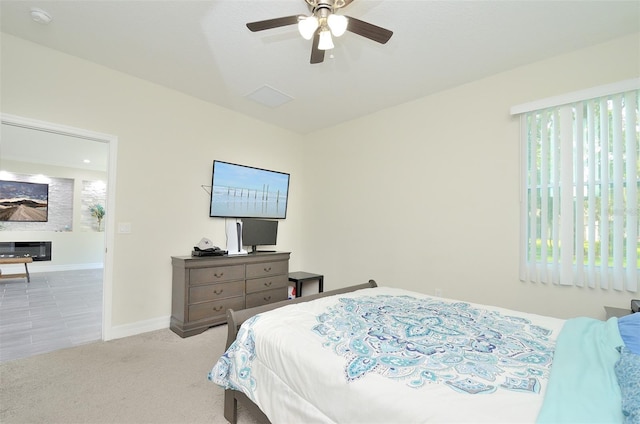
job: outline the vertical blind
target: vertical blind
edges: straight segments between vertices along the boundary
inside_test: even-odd
[[[639,171],[639,89],[626,91],[520,113],[522,169],[521,252],[520,277],[522,281],[549,282],[562,285],[574,285],[637,292],[639,275],[638,232],[638,194],[640,182]]]

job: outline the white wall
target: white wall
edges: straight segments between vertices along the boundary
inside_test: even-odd
[[[327,288],[374,279],[383,285],[398,286],[430,294],[441,288],[444,296],[561,317],[580,315],[604,317],[603,304],[629,308],[630,299],[640,294],[521,283],[518,278],[519,184],[519,119],[508,114],[511,106],[564,93],[640,76],[640,34],[604,44],[513,70],[392,108],[312,135],[305,142],[308,178],[317,202],[305,202],[304,217],[314,224],[305,226],[304,268],[324,274]]]
[[[210,184],[212,160],[218,159],[292,173],[288,218],[280,224],[278,249],[292,252],[291,269],[324,273],[326,290],[374,278],[381,284],[404,287],[431,294],[438,287],[447,296],[561,316],[580,314],[600,316],[602,305],[626,306],[631,295],[531,285],[518,282],[518,123],[507,114],[511,105],[638,75],[638,35],[529,66],[428,97],[304,137],[141,80],[2,33],[1,112],[118,136],[116,222],[132,223],[132,234],[115,234],[114,244],[112,325],[119,327],[170,316],[172,255],[186,255],[203,235],[224,246],[224,220],[208,218],[208,195],[200,186]],[[610,69],[587,57],[597,52],[622,61]]]
[[[132,234],[115,234],[114,241],[112,327],[119,327],[157,319],[167,321],[171,311],[171,255],[188,255],[195,244],[205,236],[221,246],[226,244],[223,219],[208,218],[209,196],[201,186],[211,184],[212,161],[218,159],[291,173],[290,200],[287,219],[279,227],[278,250],[293,251],[291,265],[295,268],[300,256],[298,242],[301,225],[302,180],[299,176],[300,140],[295,134],[147,82],[29,42],[6,34],[1,34],[1,92],[3,113],[114,135],[118,137],[117,171],[115,220],[132,224]]]

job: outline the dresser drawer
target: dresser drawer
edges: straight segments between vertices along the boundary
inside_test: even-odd
[[[287,287],[278,287],[280,288],[271,289],[249,294],[246,295],[246,308],[249,308],[263,305],[279,301],[286,300],[288,295]]]
[[[249,280],[246,281],[246,293],[248,294],[276,288],[279,288],[288,286],[288,279],[287,275],[276,275],[276,276],[260,278]]]
[[[244,294],[244,280],[230,282],[195,286],[189,288],[189,303],[192,304],[209,301],[219,300],[230,297],[241,296]]]
[[[226,310],[229,309],[239,310],[244,309],[245,302],[243,296],[216,301],[201,303],[189,306],[189,316],[188,318],[189,322],[213,318],[218,316],[223,317],[226,315]]]
[[[206,268],[196,268],[190,270],[190,285],[198,284],[221,282],[244,279],[244,265],[232,265],[230,266],[226,266]]]
[[[288,261],[278,261],[274,262],[269,262],[253,264],[247,264],[246,269],[246,278],[258,278],[268,276],[288,273]]]

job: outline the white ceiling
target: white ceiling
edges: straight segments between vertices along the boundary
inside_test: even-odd
[[[155,83],[296,132],[304,134],[522,65],[640,31],[640,1],[476,0],[472,1],[356,0],[340,12],[392,30],[395,34],[385,46],[348,32],[334,41],[336,45],[322,64],[309,65],[311,41],[304,40],[293,26],[251,33],[244,24],[248,22],[309,12],[303,0],[273,1],[269,0],[131,1],[99,0],[49,1],[1,0],[0,9],[2,31]],[[294,98],[280,107],[270,108],[248,99],[247,95],[266,86]],[[30,7],[41,7],[54,18],[48,26],[30,20]]]
[[[42,131],[15,125],[11,125],[3,122],[0,128],[0,166],[3,160],[10,160],[80,169],[103,172],[107,172],[107,166],[109,154],[109,148],[107,143],[51,132]]]

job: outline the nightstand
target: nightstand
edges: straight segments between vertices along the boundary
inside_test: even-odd
[[[302,272],[298,271],[289,273],[288,279],[296,284],[296,297],[301,297],[302,293],[302,283],[306,281],[314,280],[318,280],[319,284],[319,293],[323,293],[323,275],[315,274],[306,272]]]
[[[631,310],[629,309],[612,307],[608,306],[604,307],[606,314],[606,318],[607,320],[612,317],[622,317],[631,314]]]

